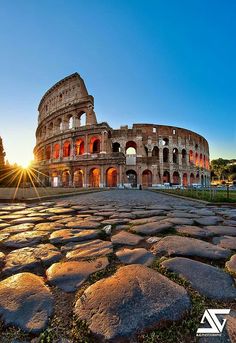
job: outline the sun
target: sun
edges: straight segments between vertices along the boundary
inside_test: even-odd
[[[23,169],[28,169],[29,168],[31,163],[27,161],[22,162],[20,163],[20,167]]]

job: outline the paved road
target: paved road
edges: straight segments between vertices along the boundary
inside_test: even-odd
[[[65,198],[65,202],[68,201],[78,202],[80,204],[84,204],[86,205],[95,203],[100,205],[105,204],[134,205],[141,206],[145,206],[161,204],[168,204],[172,206],[186,205],[190,205],[198,207],[204,206],[198,202],[194,201],[181,199],[173,196],[163,194],[145,190],[111,190],[102,192],[73,196]],[[55,200],[60,202],[60,199]]]
[[[14,341],[32,343],[42,342],[38,338],[32,340],[32,333],[38,335],[45,330],[43,337],[51,341],[50,335],[55,335],[53,342],[105,342],[118,342],[121,337],[127,336],[126,342],[131,343],[130,337],[136,337],[142,329],[149,331],[163,320],[174,321],[182,318],[191,307],[197,291],[205,309],[215,306],[232,310],[227,322],[225,331],[229,337],[236,337],[236,289],[232,275],[236,275],[236,209],[213,206],[208,208],[202,203],[144,190],[112,190],[96,193],[82,194],[36,204],[4,204],[0,206],[0,342],[9,343]],[[177,329],[179,342],[195,342],[196,332],[194,328],[200,325],[201,312],[197,318],[189,317],[186,327],[192,327],[191,332],[184,331],[180,320]],[[154,331],[140,338],[139,342],[160,342]],[[188,281],[194,291],[170,274],[165,274],[165,268]],[[78,319],[86,322],[90,331],[79,325]],[[22,336],[18,328],[27,333]],[[10,323],[16,328],[7,328]]]

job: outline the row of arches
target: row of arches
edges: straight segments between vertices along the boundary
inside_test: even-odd
[[[63,117],[61,117],[51,121],[40,129],[37,135],[37,138],[41,139],[41,140],[54,135],[60,133],[64,131],[69,130],[80,127],[81,126],[85,126],[86,124],[86,112],[82,111],[75,115],[70,114]]]
[[[186,186],[190,185],[197,184],[207,185],[208,181],[207,176],[203,175],[191,173],[189,174],[185,172],[180,174],[178,171],[174,171],[172,176],[168,170],[165,170],[162,177],[162,179],[159,173],[159,177],[160,183],[171,183],[174,185],[181,185]],[[151,170],[147,169],[142,172],[141,177],[138,183],[138,179],[137,172],[131,169],[125,172],[125,177],[124,184],[131,187],[136,188],[138,184],[142,184],[143,187],[153,187],[153,175]],[[82,188],[85,184],[85,180],[84,171],[81,169],[77,169],[72,176],[69,170],[64,170],[61,175],[61,185],[65,187],[73,186]],[[101,187],[101,171],[99,167],[95,167],[90,169],[88,176],[88,186],[94,188]],[[105,187],[117,187],[119,182],[118,181],[118,173],[116,167],[109,167],[105,173]],[[52,175],[52,182],[55,186],[55,178],[57,179],[59,175],[56,171]]]
[[[72,183],[74,187],[84,187],[84,171],[81,169],[79,169],[75,171],[73,175],[73,179],[72,180],[72,176],[68,170],[63,171],[61,175],[61,182],[62,186],[67,187],[69,187]],[[93,188],[95,188],[100,187],[101,181],[101,173],[100,169],[95,167],[90,170],[89,175],[89,186]],[[118,183],[118,174],[116,168],[112,167],[111,167],[107,169],[106,174],[106,187],[117,187]],[[58,178],[59,174],[55,171],[52,175],[52,182],[55,183],[55,178]]]
[[[79,155],[83,155],[85,152],[85,143],[83,139],[80,138],[75,141],[74,146],[74,150],[70,140],[67,140],[63,142],[62,149],[60,144],[56,143],[52,146],[50,145],[46,146],[45,153],[45,159],[48,160],[52,158],[57,159],[61,156],[62,157],[70,157],[72,153],[72,148],[75,156]],[[90,139],[89,148],[89,152],[93,154],[94,153],[99,153],[101,148],[101,142],[100,137],[93,137]],[[41,149],[38,153],[38,160],[43,160],[44,156],[43,149]]]

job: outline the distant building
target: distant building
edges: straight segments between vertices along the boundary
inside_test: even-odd
[[[209,149],[207,140],[200,135],[184,128],[154,124],[133,124],[131,129],[126,125],[114,130],[106,121],[98,123],[94,109],[94,98],[88,94],[84,81],[79,74],[75,73],[61,80],[46,92],[39,104],[38,126],[36,132],[36,145],[34,149],[35,160],[41,180],[45,185],[48,179],[51,186],[100,187],[140,187],[154,187],[159,184],[168,183],[185,186],[198,183],[205,185],[210,184],[209,157]]]

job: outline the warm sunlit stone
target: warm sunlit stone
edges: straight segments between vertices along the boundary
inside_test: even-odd
[[[49,289],[45,284],[42,278],[30,273],[21,273],[10,277],[0,282],[0,314],[2,319],[6,325],[13,325],[20,328],[24,331],[34,333],[39,333],[46,327],[49,317],[52,313],[53,309],[53,297]]]
[[[183,237],[175,235],[170,235],[172,236],[167,236],[163,238],[152,246],[151,251],[158,256],[164,255],[165,256],[187,256],[200,257],[207,258],[215,260],[220,259],[225,259],[229,257],[231,253],[231,251],[227,249],[224,249],[208,242],[207,242],[193,238]]]
[[[104,339],[113,340],[123,337],[129,337],[141,330],[147,330],[159,325],[165,321],[174,321],[180,319],[190,307],[190,300],[185,289],[170,280],[166,277],[151,269],[140,265],[129,265],[131,266],[121,267],[113,276],[103,279],[88,287],[76,303],[75,308],[75,312],[78,318],[86,321],[91,331]]]
[[[57,262],[62,258],[62,254],[60,252],[56,247],[51,244],[42,244],[31,247],[27,247],[11,251],[6,257],[5,265],[3,269],[3,273],[9,275],[16,273],[22,272],[23,271],[27,271],[42,272],[44,267],[48,267],[53,263]]]
[[[179,257],[174,258],[170,259],[163,262],[162,265],[170,271],[178,274],[182,278],[190,282],[191,286],[196,290],[202,295],[207,297],[211,299],[223,300],[227,301],[231,300],[234,301],[236,297],[236,288],[233,279],[230,275],[219,268],[197,261],[192,260],[187,258]]]
[[[61,262],[53,264],[46,272],[49,283],[58,287],[67,292],[73,292],[83,284],[88,278],[92,274],[107,267],[109,263],[107,257],[101,257],[96,260],[87,262],[88,261],[80,261],[82,262],[77,261]]]

